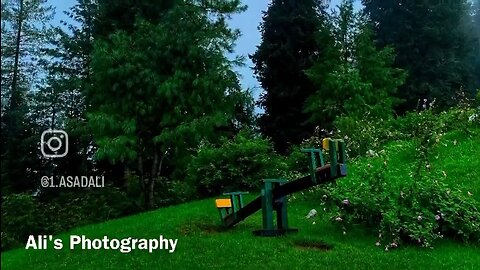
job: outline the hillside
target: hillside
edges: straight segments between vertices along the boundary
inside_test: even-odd
[[[84,235],[91,238],[107,236],[118,239],[131,237],[146,238],[158,238],[160,234],[167,238],[179,238],[174,254],[164,250],[156,250],[151,254],[144,250],[135,250],[124,255],[117,250],[52,250],[32,250],[16,249],[1,254],[2,269],[229,269],[428,269],[476,269],[480,263],[480,247],[442,239],[432,250],[408,245],[386,253],[381,247],[375,247],[376,238],[374,234],[360,224],[345,233],[321,214],[315,219],[306,220],[304,216],[313,208],[319,209],[319,204],[309,195],[298,194],[289,205],[289,221],[292,226],[300,229],[299,233],[284,237],[270,238],[254,237],[251,231],[261,227],[261,214],[257,213],[230,230],[225,231],[218,227],[219,218],[212,199],[208,199],[160,209],[142,214],[78,228],[58,236],[65,240],[71,235]],[[444,137],[438,150],[439,158],[431,165],[446,170],[449,185],[471,193],[480,203],[480,160],[477,155],[480,151],[480,137],[466,137],[457,132],[452,132]],[[408,142],[396,142],[389,145],[386,149],[397,149],[388,157],[394,171],[388,172],[400,180],[413,160],[409,155],[412,145]],[[354,181],[356,176],[355,166],[369,161],[362,159],[350,165],[350,175],[339,181]]]

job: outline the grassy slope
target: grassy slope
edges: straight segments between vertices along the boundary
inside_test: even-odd
[[[388,252],[374,246],[375,236],[365,231],[359,226],[345,235],[337,228],[329,222],[318,218],[315,225],[311,220],[305,220],[304,215],[311,209],[320,207],[315,201],[294,200],[289,206],[289,220],[291,225],[300,228],[300,233],[286,237],[270,238],[253,237],[251,231],[261,226],[261,214],[257,213],[230,231],[225,232],[215,231],[218,215],[211,199],[161,209],[133,216],[78,228],[60,236],[65,240],[70,234],[85,235],[90,238],[108,236],[115,238],[137,237],[142,238],[156,238],[160,235],[170,238],[178,238],[177,250],[171,254],[166,251],[158,250],[151,254],[142,250],[133,251],[129,254],[108,250],[97,251],[67,250],[56,250],[38,251],[19,249],[1,253],[2,269],[216,269],[232,267],[234,269],[407,269],[477,269],[480,264],[480,248],[447,241],[438,244],[434,250],[411,247],[406,247]],[[450,133],[441,141],[447,146],[439,146],[439,157],[432,166],[437,166],[447,172],[449,182],[466,191],[471,191],[480,202],[480,138],[466,139],[456,133]],[[396,143],[391,146],[399,148],[389,158],[390,166],[396,170],[391,172],[400,181],[407,171],[406,166],[400,166],[412,160],[408,153],[413,146],[408,143]],[[332,245],[332,249],[327,251],[310,248],[301,248],[292,244],[297,240],[322,241]],[[352,176],[355,171],[352,165]],[[348,181],[347,177],[340,181]]]

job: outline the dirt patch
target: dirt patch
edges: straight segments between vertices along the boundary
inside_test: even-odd
[[[322,251],[328,251],[332,249],[334,247],[333,246],[323,242],[319,241],[296,241],[292,244],[298,248],[305,249],[314,249]]]
[[[216,224],[197,224],[197,227],[203,232],[208,234],[213,233],[218,233],[223,232],[227,230],[228,229],[220,225]]]
[[[208,234],[224,232],[227,229],[225,228],[219,224],[213,223],[211,221],[207,221],[195,220],[196,221],[191,221],[182,225],[178,230],[179,233],[184,235],[203,234]]]

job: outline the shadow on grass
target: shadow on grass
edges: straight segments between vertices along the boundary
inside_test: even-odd
[[[321,241],[305,240],[296,240],[291,243],[296,247],[302,249],[313,249],[323,251],[328,251],[332,249],[333,249],[333,245],[331,245]]]
[[[178,232],[183,235],[187,236],[188,235],[208,234],[219,233],[227,231],[229,229],[224,227],[216,221],[214,221],[207,219],[194,219],[183,224],[178,228]]]

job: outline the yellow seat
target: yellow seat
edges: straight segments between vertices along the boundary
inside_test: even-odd
[[[330,138],[326,138],[322,140],[322,147],[323,149],[328,151],[329,149],[329,143],[331,139]],[[336,144],[335,145],[336,150],[338,150],[338,141],[334,140],[332,141]]]
[[[232,207],[232,203],[230,199],[216,199],[215,201],[217,209],[218,208],[230,208]]]

